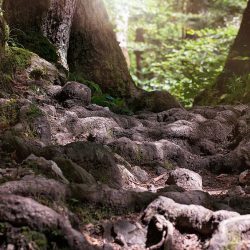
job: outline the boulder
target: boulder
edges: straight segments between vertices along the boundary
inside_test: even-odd
[[[115,222],[109,222],[103,225],[104,229],[104,238],[108,240],[110,242],[115,242],[123,247],[128,247],[126,248],[133,246],[135,249],[135,246],[143,248],[145,248],[146,242],[146,230],[140,223],[131,221],[123,220],[119,220]]]
[[[169,92],[165,91],[156,91],[150,92],[142,91],[138,98],[134,101],[134,105],[137,110],[148,110],[154,112],[160,112],[171,109],[172,108],[181,108],[180,104]]]
[[[61,92],[56,95],[56,99],[58,100],[66,106],[69,107],[76,105],[76,104],[85,106],[90,104],[91,100],[91,90],[86,85],[76,82],[69,82],[62,88]]]
[[[202,190],[202,178],[199,174],[187,169],[181,168],[177,168],[169,173],[169,176],[166,182],[166,184],[171,185],[176,185],[183,188],[188,191],[191,190]]]
[[[240,174],[239,177],[239,183],[244,185],[248,184],[249,186],[250,182],[250,170],[246,170]]]

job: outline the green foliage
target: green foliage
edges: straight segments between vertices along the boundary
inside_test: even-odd
[[[92,103],[96,104],[100,106],[107,107],[113,111],[114,112],[127,115],[131,115],[133,113],[132,112],[128,107],[124,99],[120,98],[115,98],[106,93],[103,93],[103,92],[98,84],[91,81],[85,80],[83,76],[74,73],[70,73],[69,78],[69,80],[80,82],[85,84],[91,89],[92,93],[92,100],[91,98]]]
[[[129,213],[129,211],[125,211],[122,209],[118,210],[111,207],[105,206],[98,206],[96,205],[83,203],[75,199],[72,199],[68,201],[68,205],[71,211],[77,215],[81,222],[81,223],[85,225],[91,223],[95,224],[98,223],[103,220],[108,220],[115,216],[124,215],[124,213]]]
[[[6,102],[6,103],[1,105],[0,108],[0,131],[8,128],[16,123],[18,118],[18,106],[16,102],[16,100],[12,99]]]
[[[48,246],[48,244],[47,239],[45,235],[39,232],[31,230],[30,228],[26,227],[22,227],[22,234],[28,242],[32,242],[36,247],[37,248],[41,250],[46,250]]]
[[[118,4],[128,5],[130,12],[128,39],[128,48],[130,53],[131,71],[133,78],[137,85],[147,90],[168,90],[177,97],[186,106],[191,106],[195,96],[205,88],[209,86],[213,85],[215,79],[222,70],[230,47],[237,33],[241,21],[242,13],[246,6],[248,0],[213,0],[209,1],[205,0],[196,1],[182,0],[178,1],[172,0],[137,0],[129,2],[122,0],[105,0],[111,16],[111,20],[115,21],[120,14],[115,12]],[[142,42],[136,42],[136,29],[143,29],[143,37]],[[141,69],[137,67],[135,52],[141,52]]]
[[[42,116],[42,112],[37,105],[33,104],[31,104],[29,108],[29,111],[28,109],[26,116],[27,114],[28,119],[32,120],[38,117]]]
[[[30,77],[36,80],[40,80],[44,75],[44,71],[43,70],[39,68],[36,68],[32,70],[30,74]]]
[[[11,32],[11,37],[9,41],[9,45],[15,46],[22,47],[31,51],[37,54],[41,57],[47,60],[47,61],[56,63],[58,60],[58,56],[55,48],[53,44],[45,37],[39,32],[31,31],[26,33],[20,30],[16,30]]]
[[[1,54],[0,61],[0,89],[6,92],[12,92],[12,88],[11,84],[14,79],[15,75],[15,74],[18,70],[22,70],[27,67],[30,63],[32,53],[26,50],[20,48],[12,47],[7,47],[5,51]]]
[[[239,103],[239,100],[242,100],[243,103],[249,103],[250,101],[250,74],[241,77],[237,76],[234,76],[229,80],[227,88],[227,93],[221,96],[220,98],[220,102],[225,103],[229,103],[234,104]]]
[[[142,82],[136,81],[148,90],[159,89],[169,90],[173,94],[186,106],[191,106],[194,98],[198,93],[214,82],[218,75],[222,70],[227,56],[228,50],[236,34],[236,30],[233,26],[226,28],[220,28],[215,30],[207,29],[196,32],[194,31],[198,38],[196,39],[188,39],[180,41],[178,45],[173,48],[166,49],[166,54],[163,56],[162,61],[151,63],[149,68],[144,68],[143,73],[147,75],[154,74],[154,77]]]

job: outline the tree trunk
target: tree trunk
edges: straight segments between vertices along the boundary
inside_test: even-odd
[[[64,1],[58,0],[51,0],[50,7],[44,20],[43,19],[42,29],[43,33],[54,45],[56,47],[59,59],[59,63],[66,69],[68,69],[67,59],[67,55],[69,44],[69,40],[72,22],[75,11],[76,4],[76,0],[68,0]]]
[[[226,62],[222,73],[219,77],[216,86],[218,90],[222,92],[226,90],[226,86],[229,79],[234,76],[244,76],[250,73],[250,1],[249,1],[246,9],[245,10],[240,28],[236,38],[231,48]]]
[[[131,97],[137,95],[137,90],[129,73],[127,66],[126,61],[117,41],[102,0],[78,0],[76,11],[72,27],[68,56],[68,60],[70,71],[81,74],[83,78],[89,81],[92,81],[100,85],[103,91],[109,93],[114,96],[123,97]]]
[[[4,54],[6,43],[8,39],[9,33],[7,25],[0,11],[0,59],[3,54]],[[1,7],[0,10],[1,12]]]
[[[45,43],[44,37],[46,37],[53,45],[57,53],[58,63],[62,65],[64,68],[68,69],[67,60],[67,53],[69,44],[69,40],[72,22],[75,10],[76,2],[78,0],[36,0],[36,3],[32,0],[4,0],[3,5],[5,16],[12,30],[17,33],[18,38],[22,37],[21,40],[22,40],[21,44],[28,49],[33,50],[41,56],[44,56],[42,52],[50,53],[49,49],[49,42]],[[41,47],[37,49],[36,45]],[[45,59],[50,60],[46,56]],[[36,44],[34,47],[32,43]]]
[[[213,87],[205,90],[196,97],[194,103],[197,105],[201,105],[205,104],[206,105],[212,103],[219,103],[219,101],[215,102],[215,100],[220,98],[227,94],[230,86],[235,79],[235,77],[239,77],[243,78],[250,74],[250,0],[249,0],[246,8],[244,12],[243,17],[239,31],[233,44],[230,49],[224,68],[222,72],[217,79]],[[249,93],[246,93],[246,96],[242,97],[243,99],[237,101],[244,102],[249,102]]]
[[[142,59],[143,51],[141,50],[135,50],[134,53],[136,57],[136,77],[137,75],[138,79],[142,79],[142,63],[143,57]],[[137,28],[136,31],[136,37],[135,42],[137,43],[141,43],[145,42],[144,36],[144,32],[145,32],[143,28]]]
[[[121,48],[127,63],[128,67],[130,67],[130,60],[128,50],[128,30],[129,16],[130,10],[129,12],[129,7],[126,3],[126,1],[120,1],[115,3],[115,8],[116,14],[115,18],[116,30],[117,28],[116,34],[117,40]]]

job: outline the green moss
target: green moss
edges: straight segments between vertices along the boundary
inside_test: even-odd
[[[30,31],[24,32],[19,30],[14,32],[16,33],[13,35],[15,38],[13,42],[16,45],[20,47],[21,46],[37,54],[41,57],[50,62],[56,63],[58,61],[58,57],[55,46],[45,37],[41,34],[41,32]]]
[[[40,80],[42,77],[43,79],[43,77],[45,73],[42,69],[38,68],[37,68],[33,70],[32,70],[30,74],[30,77],[36,80]]]
[[[42,112],[37,105],[33,104],[32,104],[29,109],[27,113],[27,115],[28,119],[32,120],[38,117],[42,116]]]
[[[130,213],[128,212],[130,211],[125,211],[122,209],[119,210],[111,207],[100,205],[98,205],[83,203],[75,199],[72,199],[68,201],[68,206],[71,211],[77,215],[83,225],[86,224],[93,223],[91,224],[96,224],[103,220],[108,220],[115,216],[119,216],[122,215]]]
[[[91,102],[100,106],[107,107],[114,112],[120,114],[128,115],[132,115],[133,113],[131,109],[128,106],[125,99],[121,98],[116,98],[107,93],[103,93],[99,85],[98,84],[91,81],[86,80],[82,74],[74,73],[71,72],[69,75],[69,80],[74,81],[76,81],[82,83],[86,85],[91,89],[92,93],[92,97]]]
[[[15,76],[16,71],[25,69],[26,68],[30,65],[32,53],[24,49],[13,47],[8,47],[1,56],[0,67],[0,88],[5,91],[9,92],[13,90],[11,84]]]
[[[48,244],[46,236],[42,233],[35,231],[33,231],[27,227],[23,227],[22,229],[22,233],[25,238],[28,242],[33,242],[40,250],[44,250],[48,249]]]

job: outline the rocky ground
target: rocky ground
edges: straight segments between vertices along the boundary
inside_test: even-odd
[[[195,107],[190,110],[175,108],[159,113],[143,111],[130,116],[115,114],[107,108],[91,104],[91,90],[86,86],[76,82],[68,82],[62,87],[62,77],[55,67],[35,56],[30,67],[18,75],[13,83],[11,96],[2,91],[0,102],[0,222],[0,249],[136,249],[212,249],[250,249],[250,179],[250,107],[246,105],[207,107]],[[44,74],[34,77],[38,67]]]

